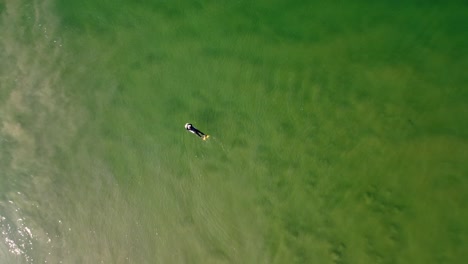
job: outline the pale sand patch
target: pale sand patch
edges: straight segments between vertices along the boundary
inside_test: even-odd
[[[130,231],[135,229],[136,216],[122,195],[109,168],[93,156],[86,147],[79,147],[77,153],[73,153],[74,162],[68,166],[69,171],[64,171],[57,167],[57,148],[67,153],[70,142],[80,141],[84,145],[92,144],[92,138],[77,138],[77,132],[86,110],[70,103],[62,88],[65,83],[63,79],[63,50],[56,32],[57,20],[50,10],[51,1],[33,1],[33,9],[25,10],[24,6],[32,4],[27,0],[7,1],[5,11],[2,15],[0,27],[0,48],[5,52],[0,81],[0,86],[5,92],[5,100],[0,106],[0,138],[9,141],[8,147],[1,149],[0,159],[5,158],[7,168],[0,168],[0,179],[10,186],[0,199],[0,218],[5,219],[0,225],[0,261],[33,263],[74,263],[80,260],[90,263],[100,260],[110,263],[130,263],[129,257],[139,255],[138,248],[133,247],[132,242],[137,240],[141,233]],[[30,18],[29,22],[21,21],[25,16]],[[7,246],[3,241],[11,241]]]

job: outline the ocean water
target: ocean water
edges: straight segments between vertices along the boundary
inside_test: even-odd
[[[468,257],[468,122],[468,74],[468,5],[463,1],[277,1],[126,1],[0,0],[0,263],[416,263],[463,263]],[[188,121],[211,137],[205,142],[183,129]]]

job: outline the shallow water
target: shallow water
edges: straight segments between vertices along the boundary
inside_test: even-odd
[[[468,193],[468,127],[465,120],[468,113],[466,84],[468,7],[464,2],[436,3],[383,2],[378,4],[366,1],[318,3],[307,1],[239,1],[235,2],[193,1],[189,4],[181,1],[15,1],[0,2],[1,21],[0,28],[0,263],[461,263],[467,256],[468,218],[466,204]],[[187,121],[212,136],[206,142],[183,130]]]

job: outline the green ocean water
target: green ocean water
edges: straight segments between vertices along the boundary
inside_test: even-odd
[[[468,257],[468,88],[468,5],[463,1],[208,1],[126,1],[0,0],[0,263],[402,263],[463,263]],[[187,121],[211,136],[206,142],[183,129]]]

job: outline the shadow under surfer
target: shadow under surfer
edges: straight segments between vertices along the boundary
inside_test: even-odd
[[[185,125],[185,129],[194,134],[200,137],[201,139],[205,140],[210,136],[208,135],[207,135],[202,132],[196,128],[191,124],[190,123],[186,123]]]

